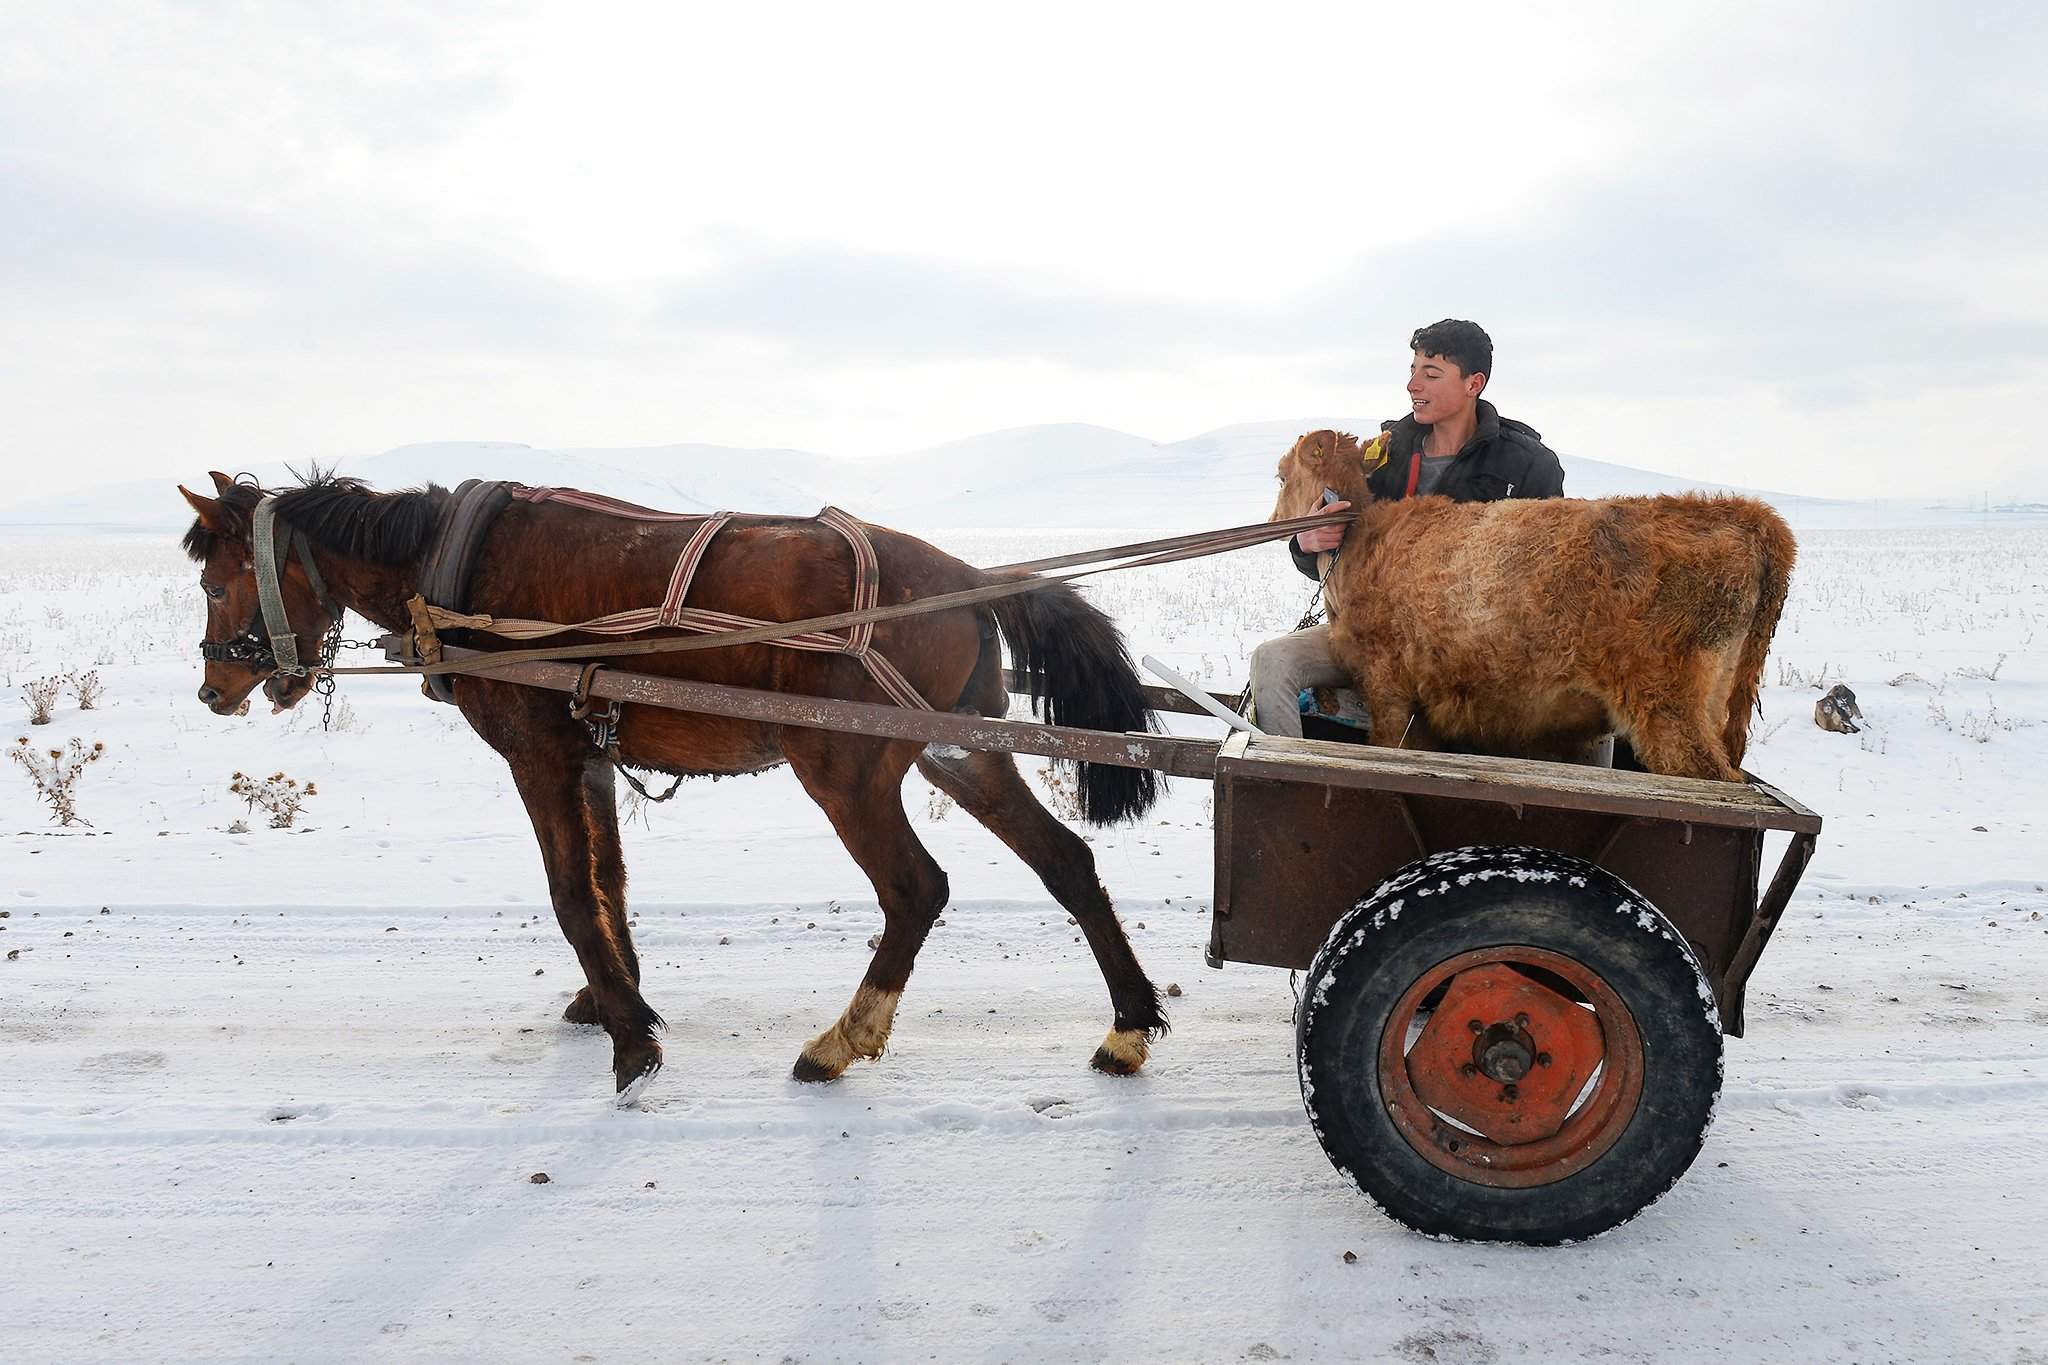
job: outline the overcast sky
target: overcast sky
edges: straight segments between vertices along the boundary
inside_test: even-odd
[[[1340,413],[1399,416],[1412,328],[1445,315],[1478,319],[1496,338],[1495,401],[1563,452],[1755,486],[1856,497],[2048,491],[2038,428],[2048,382],[2048,5],[2018,4],[1434,6],[900,5],[9,3],[0,35],[0,452],[60,487],[468,439],[576,446],[709,442],[876,455],[1013,425],[1080,420],[1170,441],[1229,423]]]

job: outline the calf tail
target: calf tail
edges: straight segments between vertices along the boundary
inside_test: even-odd
[[[1796,541],[1781,517],[1769,508],[1758,503],[1755,529],[1759,588],[1755,610],[1741,646],[1723,738],[1730,764],[1740,767],[1746,749],[1752,714],[1760,708],[1759,698],[1766,657],[1787,596],[1792,568],[1796,557]]]
[[[1032,697],[1033,707],[1051,724],[1116,732],[1151,732],[1156,726],[1122,636],[1110,619],[1068,586],[1058,585],[996,599],[989,604]],[[1159,796],[1159,776],[1153,770],[1082,762],[1078,766],[1080,807],[1084,819],[1092,824],[1109,824],[1142,815]]]

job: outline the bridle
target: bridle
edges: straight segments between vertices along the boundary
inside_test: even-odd
[[[204,660],[244,665],[274,676],[304,677],[331,666],[338,644],[343,612],[332,599],[312,557],[309,543],[303,531],[276,523],[275,495],[266,494],[254,510],[252,536],[260,611],[236,638],[224,641],[202,639],[200,651]],[[279,540],[287,536],[330,623],[319,659],[310,665],[300,662],[296,637],[288,620],[279,571]],[[260,618],[263,634],[256,629]]]

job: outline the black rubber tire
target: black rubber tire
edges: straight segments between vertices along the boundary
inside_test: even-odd
[[[1698,1156],[1718,1097],[1722,1072],[1722,1033],[1714,998],[1686,941],[1650,903],[1617,877],[1579,859],[1540,849],[1484,846],[1441,853],[1405,866],[1338,921],[1309,969],[1297,1021],[1297,1053],[1305,1107],[1328,1158],[1388,1214],[1419,1233],[1463,1239],[1546,1245],[1592,1237],[1631,1218],[1666,1192]],[[1611,1147],[1585,1168],[1552,1183],[1524,1188],[1497,1187],[1452,1175],[1421,1155],[1395,1126],[1379,1083],[1380,1042],[1390,1017],[1405,991],[1436,966],[1466,951],[1505,945],[1533,946],[1562,954],[1598,974],[1633,1014],[1643,1052],[1642,1092],[1632,1117]]]

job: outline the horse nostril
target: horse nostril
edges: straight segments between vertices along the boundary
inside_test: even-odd
[[[211,686],[202,686],[197,695],[202,704],[212,707],[220,700],[221,694]]]

